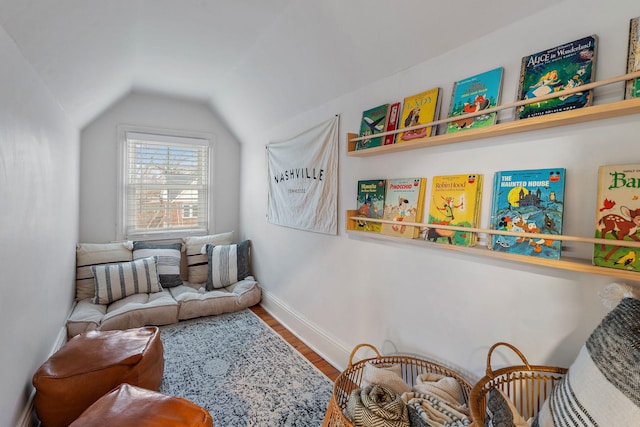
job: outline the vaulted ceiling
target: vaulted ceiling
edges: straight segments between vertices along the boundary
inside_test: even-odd
[[[556,3],[550,0],[538,0],[535,4],[510,0],[495,0],[484,2],[431,0],[0,0],[0,24],[11,37],[78,128],[82,128],[117,100],[132,90],[148,91],[205,101],[242,141],[248,116],[258,129],[267,129],[286,119],[341,95],[429,59]]]

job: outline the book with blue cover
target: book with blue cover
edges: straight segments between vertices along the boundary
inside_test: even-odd
[[[503,72],[503,68],[499,67],[467,78],[454,83],[451,102],[448,116],[449,118],[482,111],[487,109],[496,107],[500,100]],[[450,122],[447,125],[447,133],[452,133],[474,128],[489,126],[495,124],[497,117],[497,112],[487,113]]]
[[[541,169],[506,171],[500,171],[495,173],[490,223],[490,229],[555,235],[562,235],[564,206],[565,184],[565,176],[566,172],[564,168],[547,168]],[[491,234],[489,241],[492,250],[553,259],[560,259],[562,242],[558,240]]]

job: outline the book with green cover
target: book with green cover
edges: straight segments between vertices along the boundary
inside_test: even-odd
[[[386,190],[386,179],[374,179],[372,180],[362,180],[358,181],[357,196],[357,209],[356,216],[370,218],[383,219],[384,211],[384,206]],[[366,221],[357,221],[357,229],[362,231],[377,232],[381,231],[382,224],[378,222]]]
[[[640,17],[637,17],[630,20],[628,47],[627,69],[627,73],[638,71],[640,71]],[[625,99],[640,97],[640,78],[629,80],[626,84]]]
[[[592,35],[528,56],[522,58],[518,96],[518,100],[532,99],[564,90],[575,88],[595,81],[595,69],[597,45],[598,39],[596,35]],[[586,107],[592,103],[592,90],[585,90],[568,95],[538,102],[533,102],[517,108],[516,119],[522,119]]]
[[[361,150],[382,145],[383,137],[373,137],[375,135],[384,132],[387,121],[387,117],[389,108],[389,104],[384,104],[364,111],[362,117],[359,137],[371,136],[372,137],[361,140],[357,141],[356,150]]]

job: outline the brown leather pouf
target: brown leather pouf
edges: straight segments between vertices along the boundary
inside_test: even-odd
[[[70,427],[103,427],[107,426],[128,427],[164,427],[168,426],[177,427],[187,426],[192,427],[213,427],[213,421],[208,411],[185,399],[166,395],[126,384],[122,384],[116,389],[101,398],[87,409]]]
[[[66,427],[94,402],[121,384],[126,383],[152,390],[158,390],[161,383],[164,369],[164,355],[159,329],[155,327],[145,327],[120,331],[93,331],[75,336],[43,364],[34,375],[33,384],[36,390],[34,405],[43,427]]]

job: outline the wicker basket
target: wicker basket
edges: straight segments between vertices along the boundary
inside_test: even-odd
[[[360,387],[364,367],[367,361],[375,365],[382,364],[400,364],[401,366],[403,380],[412,387],[415,377],[425,373],[435,373],[455,378],[461,386],[464,400],[467,404],[472,385],[458,373],[451,369],[429,361],[415,357],[400,355],[381,356],[378,350],[370,344],[360,344],[354,348],[351,354],[348,366],[337,378],[334,385],[333,393],[330,399],[324,421],[322,426],[341,427],[345,426],[353,427],[352,423],[347,419],[343,412],[346,407],[350,395],[353,390]],[[354,363],[353,358],[361,347],[370,347],[375,353],[377,357],[364,359]]]
[[[477,382],[471,391],[469,400],[471,415],[475,427],[486,427],[484,423],[486,407],[487,394],[494,388],[501,389],[510,399],[525,420],[535,416],[539,411],[556,383],[563,378],[567,371],[565,368],[548,366],[530,365],[522,353],[513,345],[503,342],[498,342],[489,349],[487,357],[486,375]],[[506,346],[516,353],[525,365],[505,367],[493,371],[491,367],[491,357],[494,350],[500,346]]]

